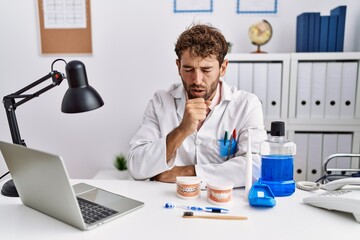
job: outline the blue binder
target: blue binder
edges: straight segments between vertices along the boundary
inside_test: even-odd
[[[309,25],[309,13],[303,13],[297,16],[296,36],[296,52],[308,52],[308,47],[309,31],[308,33]]]
[[[314,35],[313,48],[314,52],[319,52],[320,48],[320,18],[320,13],[314,13]]]
[[[310,12],[309,14],[309,18],[308,35],[308,52],[314,52],[314,45],[315,27],[315,13]]]
[[[336,8],[331,10],[330,15],[334,16],[338,16],[337,29],[337,34],[336,32],[337,38],[335,48],[336,53],[337,52],[341,52],[343,51],[344,43],[345,24],[346,16],[346,11],[347,7],[345,6],[340,6]]]
[[[337,15],[330,15],[329,18],[329,24],[328,41],[328,52],[335,52],[336,50],[337,33],[337,29],[338,17]]]
[[[328,48],[328,39],[329,21],[329,16],[321,16],[320,21],[320,37],[319,48],[319,52],[327,52]]]

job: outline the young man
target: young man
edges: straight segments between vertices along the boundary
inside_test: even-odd
[[[228,62],[225,58],[227,51],[227,41],[218,29],[207,25],[195,25],[181,33],[174,48],[178,58],[176,62],[182,83],[172,85],[169,90],[156,92],[146,109],[141,127],[131,141],[128,156],[128,166],[133,179],[151,179],[164,182],[175,182],[177,176],[199,176],[204,183],[229,181],[233,182],[235,187],[244,186],[245,178],[247,130],[252,128],[252,152],[258,152],[259,143],[266,139],[266,132],[264,128],[261,103],[255,95],[232,88],[220,79],[225,75]],[[260,154],[253,154],[253,177],[258,179],[260,172]]]

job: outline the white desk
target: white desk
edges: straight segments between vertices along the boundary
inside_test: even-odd
[[[184,210],[178,208],[172,209],[166,209],[162,206],[167,202],[203,206],[209,206],[206,200],[206,191],[201,192],[201,198],[194,200],[181,200],[176,197],[174,184],[145,181],[95,180],[72,180],[73,183],[84,182],[145,202],[145,207],[89,231],[82,231],[22,205],[20,199],[0,196],[0,217],[1,239],[67,239],[115,239],[119,240],[144,239],[168,240],[201,239],[305,239],[323,239],[328,240],[333,239],[337,240],[352,237],[357,238],[360,233],[360,224],[356,222],[352,214],[335,212],[312,207],[302,203],[302,197],[314,194],[297,190],[291,197],[276,198],[277,204],[274,208],[252,208],[244,200],[244,189],[234,190],[233,202],[226,207],[231,210],[230,215],[243,215],[249,218],[245,221],[202,219],[185,219],[181,217]]]

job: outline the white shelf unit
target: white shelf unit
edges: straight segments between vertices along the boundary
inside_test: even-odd
[[[310,180],[314,181],[318,177],[324,174],[322,167],[324,159],[330,154],[343,152],[344,153],[359,153],[360,149],[360,59],[360,53],[352,52],[346,52],[344,53],[292,53],[290,59],[291,59],[288,121],[289,138],[294,139],[302,139],[307,132],[308,141],[306,146],[301,146],[300,143],[296,143],[303,152],[307,151],[307,156],[302,153],[295,165],[295,177],[298,180]],[[359,166],[359,159],[343,158],[331,161],[331,167],[336,168],[350,168],[357,169]],[[314,164],[312,156],[317,153],[321,161]],[[312,108],[318,110],[317,107],[321,107],[321,111],[313,114]],[[303,167],[307,170],[301,173],[297,172]],[[322,93],[317,83],[323,86]],[[310,90],[309,94],[306,94],[306,89]],[[310,76],[310,82],[305,83]],[[319,105],[314,105],[317,99]],[[311,97],[307,99],[303,94]],[[313,140],[318,138],[318,142]],[[302,101],[307,102],[304,105]],[[306,109],[305,113],[302,108]],[[323,81],[319,80],[323,77]]]
[[[360,60],[360,53],[352,53],[291,53],[291,64],[290,87],[289,92],[291,93],[289,97],[289,106],[296,106],[294,107],[289,107],[289,113],[288,122],[294,130],[299,131],[351,131],[349,132],[360,131],[360,91],[359,76],[360,70],[359,66]],[[353,90],[355,94],[355,101],[351,103],[354,108],[354,112],[353,116],[344,118],[339,113],[337,117],[332,117],[314,118],[310,117],[300,118],[296,115],[298,90],[298,68],[300,63],[320,63],[327,63],[342,64],[346,62],[352,62],[357,64],[356,76],[357,80]],[[340,89],[334,89],[334,91],[338,91],[341,95],[341,83],[339,83]],[[341,103],[334,103],[339,106]]]
[[[235,81],[230,79],[236,77],[234,73],[234,67],[246,63],[254,64],[261,63],[281,63],[282,67],[281,73],[280,102],[280,113],[278,118],[269,117],[268,113],[264,115],[265,127],[269,132],[271,121],[280,120],[286,122],[287,138],[296,143],[299,150],[295,160],[295,169],[294,177],[296,181],[303,180],[315,181],[318,176],[323,176],[323,162],[329,152],[324,147],[329,142],[335,146],[330,154],[338,152],[345,149],[346,153],[360,153],[360,52],[345,52],[343,53],[296,53],[274,54],[228,54],[229,66],[229,76],[226,72],[225,81],[232,81],[241,90],[240,80]],[[314,88],[313,75],[307,75],[310,79],[303,78],[309,65],[315,69],[306,74],[318,74],[317,67],[325,67],[325,86]],[[340,111],[341,104],[344,104],[345,96],[353,98],[347,102],[346,108],[352,107],[353,113],[349,115],[348,108],[346,116],[330,108],[331,114],[325,113],[325,107],[334,106]],[[355,158],[346,160],[342,159],[337,160],[339,165],[348,162],[350,168],[359,168],[359,159]],[[341,72],[341,78],[351,79],[353,85],[342,85],[342,79],[333,82],[336,74],[336,69]],[[322,107],[323,112],[314,117],[311,113],[311,108]],[[312,107],[311,103],[320,95],[324,98],[316,106]],[[275,89],[273,85],[266,83],[267,92]],[[328,104],[335,92],[336,97],[331,106]],[[302,146],[301,138],[307,138],[306,146]],[[309,99],[301,100],[302,95],[306,95]],[[240,70],[237,68],[237,79],[240,75]],[[299,78],[309,82],[298,81]],[[316,89],[322,89],[322,92],[317,92]],[[326,96],[326,90],[331,93]],[[306,88],[302,89],[304,84]]]
[[[264,121],[266,130],[270,131],[271,122],[279,119],[286,121],[287,117],[289,85],[290,67],[290,54],[228,54],[227,57],[229,61],[229,66],[224,79],[232,85],[236,85],[237,88],[249,91],[255,93],[264,104],[263,108],[264,112]],[[242,77],[240,66],[244,66],[249,72]],[[268,80],[273,76],[275,77],[276,84],[269,84]],[[249,85],[245,89],[241,85],[245,83]],[[258,66],[260,71],[255,71]],[[258,77],[254,75],[259,72]],[[274,114],[270,111],[277,112]],[[275,70],[275,74],[271,73]],[[274,65],[276,69],[272,68]]]

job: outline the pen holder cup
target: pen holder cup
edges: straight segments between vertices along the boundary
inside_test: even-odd
[[[226,140],[224,143],[224,140],[218,140],[219,146],[219,153],[221,157],[230,157],[236,153],[237,147],[237,142],[234,140]]]

